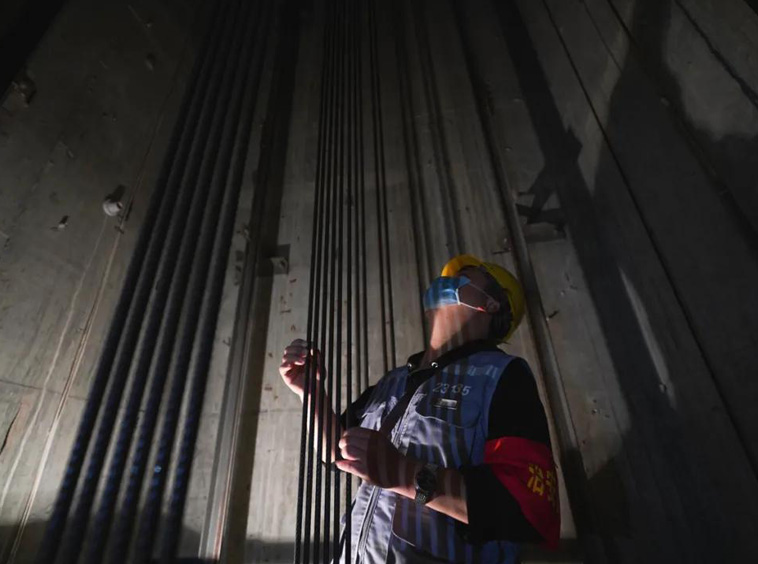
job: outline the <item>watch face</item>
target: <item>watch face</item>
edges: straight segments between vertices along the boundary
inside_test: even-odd
[[[437,481],[436,472],[425,465],[416,475],[416,487],[417,493],[421,493],[427,500],[432,496],[436,489],[437,485]]]
[[[432,472],[425,468],[417,475],[417,483],[419,488],[427,492],[434,490],[436,486],[436,476]]]

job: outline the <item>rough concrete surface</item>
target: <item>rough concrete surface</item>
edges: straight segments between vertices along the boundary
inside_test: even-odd
[[[4,561],[31,561],[55,495],[97,356],[131,251],[168,137],[193,56],[193,16],[196,4],[125,2],[101,4],[81,0],[68,3],[26,65],[38,88],[31,105],[12,112],[0,109],[0,226],[4,239],[0,255],[0,378],[7,389],[3,409],[16,414],[0,459],[3,492],[0,501],[0,558]],[[122,197],[130,213],[119,218],[105,216],[101,203],[120,186],[125,187]],[[152,69],[144,63],[149,56],[154,62]]]

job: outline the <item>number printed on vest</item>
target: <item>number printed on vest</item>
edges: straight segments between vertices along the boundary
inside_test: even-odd
[[[451,386],[447,383],[439,383],[434,387],[433,392],[438,393],[447,394],[449,389],[452,395],[468,395],[472,387],[468,385],[462,385],[458,384]]]

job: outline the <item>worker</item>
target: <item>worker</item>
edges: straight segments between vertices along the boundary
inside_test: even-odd
[[[546,418],[533,376],[525,360],[506,354],[497,345],[508,340],[522,320],[525,309],[523,291],[517,279],[503,267],[463,254],[450,260],[423,295],[423,305],[430,329],[428,346],[363,392],[351,408],[352,422],[328,409],[334,431],[331,453],[325,453],[325,461],[363,480],[352,503],[351,554],[347,555],[343,530],[341,561],[357,563],[456,562],[518,563],[521,543],[535,543],[554,548],[558,541],[560,522],[557,483]],[[319,381],[323,372],[319,352],[302,340],[295,340],[285,349],[280,369],[284,382],[302,398],[306,357],[311,353]],[[332,406],[322,386],[317,386],[316,405],[324,393],[324,405]],[[322,444],[327,445],[325,430]]]

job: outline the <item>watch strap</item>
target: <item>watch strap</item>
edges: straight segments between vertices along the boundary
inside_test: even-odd
[[[415,491],[416,489],[415,501],[417,504],[424,505],[430,501],[436,492],[437,488],[436,480],[438,465],[431,463],[425,463],[421,469],[417,473],[415,477]],[[435,485],[434,489],[424,489],[419,483],[419,476],[423,473],[429,473],[433,475],[435,479]]]

